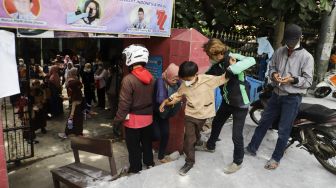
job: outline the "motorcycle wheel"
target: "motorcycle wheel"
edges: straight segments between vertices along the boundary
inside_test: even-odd
[[[253,106],[249,112],[251,118],[253,122],[257,124],[258,125],[261,118],[262,112],[265,110],[262,108]]]
[[[326,147],[330,149],[330,152],[328,152],[322,149],[320,149],[322,153],[314,153],[314,155],[321,165],[330,172],[336,175],[336,138],[332,138],[329,136],[328,136],[321,132],[316,132],[315,135],[316,133],[317,142],[324,147]],[[319,146],[320,148],[322,147],[320,146]]]
[[[314,92],[314,96],[317,98],[323,98],[327,96],[331,93],[332,89],[329,87],[320,87],[316,88]]]

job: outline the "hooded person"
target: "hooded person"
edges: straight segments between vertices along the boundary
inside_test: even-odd
[[[113,122],[114,126],[123,124],[125,128],[125,138],[129,156],[130,167],[129,168],[128,173],[137,173],[142,170],[142,161],[148,168],[154,166],[152,147],[152,134],[153,112],[153,102],[154,80],[152,74],[144,67],[148,61],[149,52],[144,46],[134,44],[127,47],[123,50],[124,59],[130,73],[123,78],[120,93],[118,108],[116,115]]]
[[[154,92],[154,122],[153,126],[154,132],[154,139],[160,141],[158,156],[159,161],[162,163],[169,162],[170,158],[165,156],[166,148],[168,143],[169,135],[169,119],[175,115],[179,110],[181,106],[181,103],[177,103],[172,107],[166,107],[166,109],[163,113],[159,111],[160,104],[167,98],[177,91],[180,85],[178,74],[179,68],[175,63],[171,63],[167,68],[162,74],[162,78],[158,78],[155,83]]]

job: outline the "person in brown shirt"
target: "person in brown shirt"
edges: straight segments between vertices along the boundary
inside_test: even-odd
[[[179,171],[179,174],[183,176],[192,168],[195,162],[195,147],[196,143],[200,140],[200,131],[206,120],[207,119],[215,116],[214,95],[214,89],[221,85],[225,84],[228,80],[225,78],[225,74],[218,76],[206,75],[202,74],[198,75],[198,68],[197,64],[191,61],[185,61],[179,66],[179,70],[178,75],[184,82],[180,87],[177,92],[171,95],[168,99],[164,100],[160,106],[160,111],[163,112],[165,106],[175,104],[182,100],[182,98],[186,98],[185,121],[185,134],[183,150],[186,155],[185,164]]]

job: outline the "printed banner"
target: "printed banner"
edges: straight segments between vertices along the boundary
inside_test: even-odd
[[[50,30],[69,31],[97,33],[124,34],[140,35],[161,36],[167,37],[170,36],[173,0],[1,0],[0,11],[0,27],[7,27]]]
[[[115,34],[95,33],[78,32],[62,31],[58,31],[44,30],[24,29],[17,29],[17,37],[20,38],[150,38],[150,36],[146,35],[140,35],[120,34]]]

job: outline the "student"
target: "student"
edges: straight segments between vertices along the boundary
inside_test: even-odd
[[[69,92],[69,96],[71,99],[71,108],[68,119],[66,124],[65,131],[64,133],[59,133],[58,136],[63,139],[67,138],[69,135],[78,136],[83,136],[83,127],[84,115],[83,113],[85,104],[84,103],[82,91],[82,84],[78,78],[77,75],[77,70],[76,68],[72,68],[68,73],[68,80],[67,89]]]
[[[182,100],[183,96],[187,100],[186,104],[185,115],[185,134],[183,150],[186,155],[185,164],[179,171],[179,174],[183,176],[192,168],[195,162],[195,145],[200,139],[200,131],[206,120],[207,119],[215,116],[214,95],[214,89],[221,85],[225,84],[227,81],[224,74],[220,76],[203,75],[205,74],[198,75],[198,68],[197,64],[191,61],[184,61],[179,67],[178,75],[183,82],[177,92],[173,94],[167,99],[164,100],[160,106],[160,111],[164,113],[165,106],[169,106],[177,103]]]
[[[125,56],[126,64],[130,73],[123,78],[119,99],[118,110],[113,122],[114,126],[118,126],[122,123],[125,127],[125,138],[129,156],[129,161],[130,165],[128,173],[137,173],[142,170],[142,157],[143,159],[143,163],[149,168],[154,166],[152,147],[152,137],[153,107],[153,101],[154,79],[150,72],[144,67],[148,61],[149,52],[146,48],[140,45],[136,45],[132,44],[124,49],[123,54]]]
[[[208,70],[207,74],[218,75],[226,73],[229,79],[227,83],[221,87],[223,94],[223,100],[213,120],[212,125],[211,135],[206,144],[200,147],[195,148],[199,150],[213,152],[215,151],[216,144],[222,128],[227,119],[232,115],[233,117],[232,138],[234,146],[233,162],[224,168],[224,172],[228,174],[233,173],[240,169],[243,161],[244,153],[243,130],[250,101],[248,97],[249,91],[245,80],[245,76],[243,71],[254,65],[256,62],[253,57],[246,57],[239,54],[231,53],[228,50],[227,46],[222,43],[219,39],[210,39],[204,46],[205,51],[213,63],[212,67]]]

